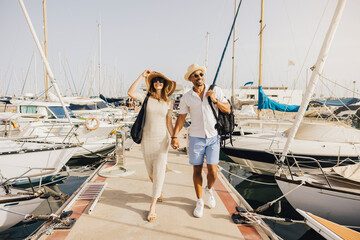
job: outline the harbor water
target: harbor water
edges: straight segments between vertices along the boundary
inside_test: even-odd
[[[99,164],[95,164],[100,160],[91,161],[91,166],[86,166],[89,162],[89,160],[85,160],[80,159],[80,161],[72,162],[69,166],[67,173],[65,172],[54,178],[52,182],[43,184],[51,189],[64,196],[71,196],[83,183],[96,169]],[[0,233],[0,240],[19,239],[25,239],[29,236],[35,231],[42,225],[43,221],[37,221],[35,222],[21,222],[14,226]],[[57,211],[67,199],[63,200],[51,196],[43,202],[33,213],[35,215],[48,215]],[[24,188],[27,186],[19,186]]]
[[[263,175],[254,174],[239,167],[239,165],[233,163],[229,157],[222,153],[220,156],[220,166],[226,171],[221,171],[231,184],[254,209],[255,209],[282,196],[282,192],[278,187],[275,181],[274,177]],[[324,238],[318,234],[304,223],[293,223],[263,219],[277,235],[286,240],[323,240]],[[283,198],[261,213],[263,215],[294,220],[303,220],[303,217],[287,202],[286,198]]]

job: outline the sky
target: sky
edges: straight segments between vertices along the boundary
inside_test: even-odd
[[[136,0],[128,1],[120,0],[47,0],[47,23],[49,62],[58,84],[63,95],[80,95],[85,97],[102,93],[109,96],[124,96],[129,87],[145,69],[157,71],[185,86],[191,86],[184,78],[188,66],[194,63],[204,65],[207,58],[208,66],[206,83],[212,83],[233,21],[235,4],[235,0]],[[265,0],[264,12],[263,47],[263,86],[280,87],[305,90],[307,81],[311,74],[308,69],[315,64],[325,35],[337,4],[337,0]],[[16,95],[36,92],[38,96],[44,93],[44,72],[40,56],[18,1],[14,0],[0,0],[0,95]],[[360,97],[352,92],[353,88],[359,92],[360,50],[360,13],[360,0],[348,0],[322,74],[329,80],[321,80],[316,89],[317,96]],[[235,88],[242,86],[247,82],[254,82],[254,86],[258,86],[259,74],[259,40],[261,0],[242,0],[236,25],[235,58]],[[42,0],[23,0],[40,41],[44,41]],[[223,88],[231,88],[232,70],[233,38],[232,35],[217,79],[216,84]],[[101,24],[101,58],[102,74],[99,80],[99,24]]]

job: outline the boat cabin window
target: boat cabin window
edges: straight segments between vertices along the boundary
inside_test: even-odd
[[[24,105],[25,106],[20,106],[20,113],[33,114],[40,114],[44,116],[49,119],[55,119],[56,117],[44,106],[40,106]]]
[[[94,104],[70,104],[70,109],[73,110],[96,110],[96,108]]]
[[[26,113],[37,114],[37,107],[35,106],[20,106],[20,113]]]
[[[247,99],[255,99],[255,94],[248,94],[247,97]]]
[[[64,111],[62,106],[50,106],[49,109],[55,114],[56,118],[63,119],[61,118],[66,118],[66,115]],[[68,111],[69,115],[71,118],[75,118],[74,114],[73,113],[69,107],[66,107],[67,111]]]

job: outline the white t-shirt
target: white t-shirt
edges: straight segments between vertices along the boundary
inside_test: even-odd
[[[180,101],[179,108],[179,114],[190,114],[191,120],[191,124],[189,128],[189,135],[193,137],[210,138],[218,135],[217,131],[215,128],[216,120],[208,101],[206,97],[206,93],[210,86],[205,84],[205,89],[204,93],[203,100],[192,89],[183,95]],[[218,101],[226,103],[227,101],[220,87],[215,86],[213,90],[215,92],[215,96]],[[216,104],[213,104],[216,113],[218,113],[218,108]]]

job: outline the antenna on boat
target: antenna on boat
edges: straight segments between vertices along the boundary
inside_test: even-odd
[[[57,95],[62,106],[66,116],[70,124],[72,123],[68,112],[66,108],[61,95],[57,84],[52,71],[42,48],[31,21],[27,11],[23,2],[23,0],[19,0],[20,5],[23,11],[25,17],[30,29],[37,47],[40,53],[42,59],[46,68],[48,75]]]

